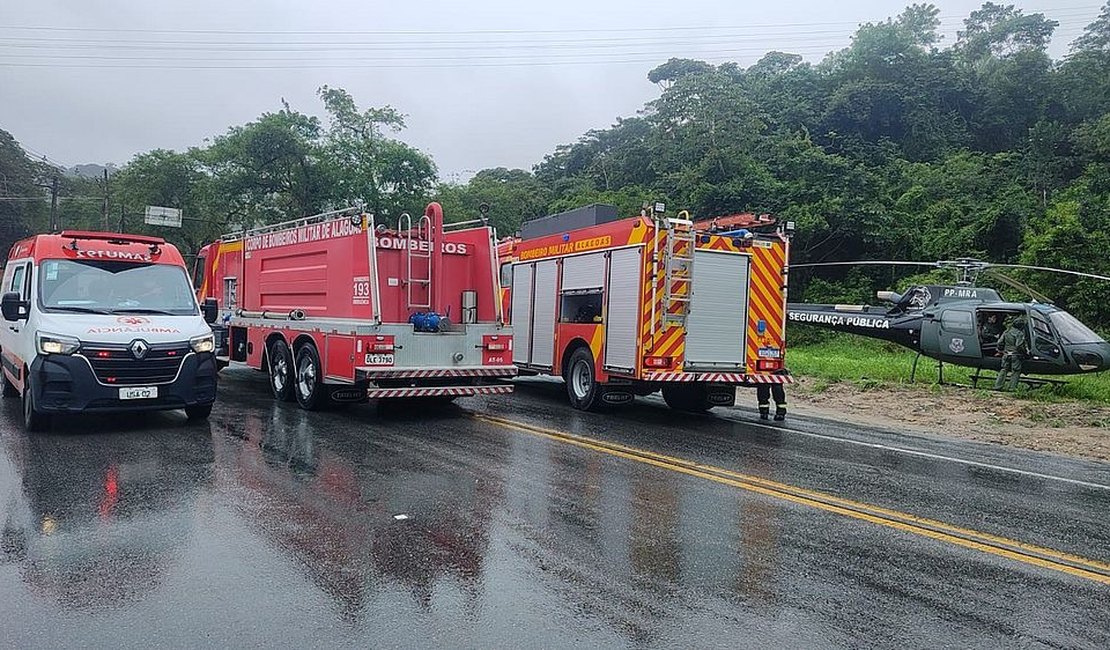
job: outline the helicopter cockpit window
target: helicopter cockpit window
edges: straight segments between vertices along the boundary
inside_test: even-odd
[[[1048,315],[1064,343],[1073,344],[1103,342],[1103,338],[1067,312],[1057,311]]]
[[[1039,314],[1033,312],[1031,321],[1034,331],[1037,335],[1042,335],[1048,338],[1052,338],[1052,331],[1046,319]]]

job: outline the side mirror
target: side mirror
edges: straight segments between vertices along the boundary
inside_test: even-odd
[[[206,298],[203,303],[202,308],[203,317],[207,323],[212,324],[218,320],[219,316],[219,308],[218,301],[214,298]]]
[[[0,300],[0,312],[2,312],[3,319],[7,321],[15,321],[22,320],[27,318],[27,311],[29,308],[29,304],[21,299],[21,295],[16,292],[9,292],[4,294]]]

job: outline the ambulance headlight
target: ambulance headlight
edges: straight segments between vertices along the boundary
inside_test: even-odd
[[[81,345],[79,340],[68,336],[44,333],[41,332],[36,335],[36,341],[38,352],[45,355],[55,354],[66,355],[70,355],[78,351]]]
[[[205,353],[212,352],[215,348],[214,334],[207,334],[190,339],[190,345],[193,351],[199,353]]]

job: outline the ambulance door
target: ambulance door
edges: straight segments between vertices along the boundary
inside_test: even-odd
[[[2,363],[10,376],[17,377],[21,374],[20,361],[29,363],[26,341],[31,332],[26,330],[27,320],[8,321],[0,319],[0,349],[2,353]],[[8,293],[17,293],[24,302],[28,302],[30,297],[30,275],[32,266],[29,261],[9,263],[5,271],[0,289],[0,295]]]

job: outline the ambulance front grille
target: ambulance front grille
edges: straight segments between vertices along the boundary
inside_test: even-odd
[[[152,385],[172,382],[177,376],[183,361],[190,351],[188,344],[173,344],[151,345],[143,359],[137,359],[127,345],[87,344],[82,346],[81,353],[88,361],[98,381],[103,384],[124,386],[131,385]]]

